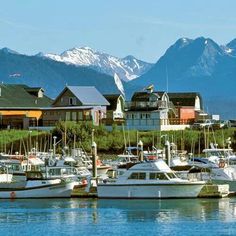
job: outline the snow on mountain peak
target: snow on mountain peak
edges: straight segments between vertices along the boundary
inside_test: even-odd
[[[112,56],[108,54],[96,51],[89,47],[85,47],[77,48],[76,47],[65,51],[59,55],[55,54],[45,54],[44,57],[49,58],[53,60],[63,62],[67,64],[72,64],[78,66],[87,66],[104,73],[112,76],[116,73],[121,80],[128,81],[134,79],[141,75],[151,68],[152,64],[141,61],[132,56],[128,56],[122,59]]]

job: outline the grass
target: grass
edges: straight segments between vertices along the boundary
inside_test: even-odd
[[[66,141],[66,145],[71,148],[75,145],[77,147],[83,147],[88,153],[91,149],[92,133],[94,133],[94,140],[97,144],[98,152],[106,154],[122,153],[125,147],[126,146],[136,146],[140,139],[143,143],[145,150],[150,149],[153,145],[158,148],[163,148],[166,139],[176,144],[179,150],[186,150],[189,152],[197,153],[201,151],[212,143],[216,143],[222,148],[227,146],[226,140],[231,136],[231,145],[235,150],[236,146],[236,129],[232,128],[205,132],[196,130],[172,131],[165,132],[155,131],[142,132],[132,131],[123,131],[114,126],[112,131],[107,131],[104,126],[94,127],[91,123],[85,122],[78,123],[70,122],[60,122],[51,133],[32,131],[32,132],[21,130],[0,131],[0,150],[15,151],[19,151],[20,140],[24,140],[25,150],[29,150],[29,141],[33,147],[38,146],[41,151],[47,151],[52,148],[52,137],[57,136],[57,142],[60,141],[57,147],[57,152],[61,153]]]

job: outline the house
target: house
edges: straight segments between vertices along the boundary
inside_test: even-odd
[[[175,106],[178,113],[178,117],[179,123],[185,123],[190,124],[194,122],[202,112],[203,108],[203,103],[202,98],[200,94],[196,92],[188,92],[190,93],[184,92],[186,93],[168,93],[169,99],[174,105]]]
[[[103,95],[110,104],[111,105],[107,106],[107,112],[106,119],[104,119],[104,123],[107,125],[110,125],[115,124],[119,125],[124,123],[124,111],[125,101],[124,97],[120,94],[111,94],[107,95]]]
[[[153,91],[153,87],[149,86],[145,91],[139,92],[135,92],[131,99],[131,102],[126,102],[126,125],[128,129],[143,130],[161,130],[162,125],[169,125],[169,116],[175,116],[175,109],[173,105],[169,100],[168,94],[165,92],[157,92]]]
[[[63,90],[57,97],[52,104],[52,106],[47,108],[43,109],[43,113],[42,118],[43,122],[43,126],[54,126],[56,122],[61,121],[92,121],[94,125],[99,125],[102,119],[106,117],[106,107],[110,105],[109,103],[103,96],[95,87],[91,86],[66,86]]]
[[[48,97],[44,95],[44,90],[40,87],[30,87],[21,84],[17,85],[11,84],[0,84],[0,126],[3,128],[9,127],[12,128],[17,128],[21,129],[22,128],[26,129],[30,126],[36,126],[41,118],[42,114],[41,107],[48,107],[52,104],[53,100]]]

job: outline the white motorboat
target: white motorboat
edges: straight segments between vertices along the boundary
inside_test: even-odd
[[[79,183],[75,182],[76,181],[66,182],[60,179],[46,180],[41,179],[43,180],[29,180],[26,182],[26,186],[22,188],[13,188],[9,187],[1,188],[0,191],[0,198],[12,199],[21,198],[60,198],[71,197],[72,190],[75,188],[73,187]]]
[[[139,163],[133,166],[121,175],[114,181],[109,181],[109,180],[98,183],[97,188],[99,198],[153,198],[157,199],[164,198],[193,198],[197,197],[205,183],[205,181],[195,181],[185,180],[178,178],[175,174],[167,165],[162,159],[159,159],[154,161],[146,162]]]
[[[17,160],[1,160],[0,165],[0,198],[38,198],[67,197],[71,197],[72,189],[80,183],[73,179],[67,179],[57,178],[53,179],[44,177],[43,176],[42,172],[37,171],[33,172],[34,171],[27,172],[27,178],[21,166],[21,163]]]
[[[231,165],[228,164],[226,159],[220,157],[214,156],[210,156],[207,158],[192,158],[192,162],[191,160],[190,165],[200,167],[202,171],[201,172],[201,179],[205,180],[206,181],[211,181],[212,183],[219,184],[228,184],[229,186],[229,190],[232,191],[236,192],[236,171],[235,166]]]
[[[211,148],[207,149],[204,149],[203,152],[207,158],[213,162],[214,162],[219,165],[220,168],[224,167],[224,164],[228,165],[235,166],[235,170],[236,168],[236,156],[231,148],[218,148],[211,144]],[[221,162],[219,161],[223,159],[226,162]]]

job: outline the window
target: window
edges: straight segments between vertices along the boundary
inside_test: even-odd
[[[168,180],[167,176],[163,173],[150,173],[150,177],[148,178],[152,179],[167,180]]]
[[[74,97],[69,97],[69,105],[76,105],[76,98]]]
[[[70,112],[66,112],[66,121],[69,121],[70,119]]]
[[[142,180],[146,179],[146,173],[144,173],[140,172],[142,173],[136,172],[133,173],[132,172],[128,179],[142,179]]]
[[[84,111],[85,120],[91,120],[90,112],[88,111]]]
[[[76,121],[76,112],[72,112],[72,121]]]
[[[83,115],[82,111],[79,111],[78,114],[78,120],[83,120]]]
[[[177,178],[177,176],[173,173],[167,173],[168,177],[171,179]]]
[[[141,114],[141,119],[146,119],[146,114],[144,113]]]

